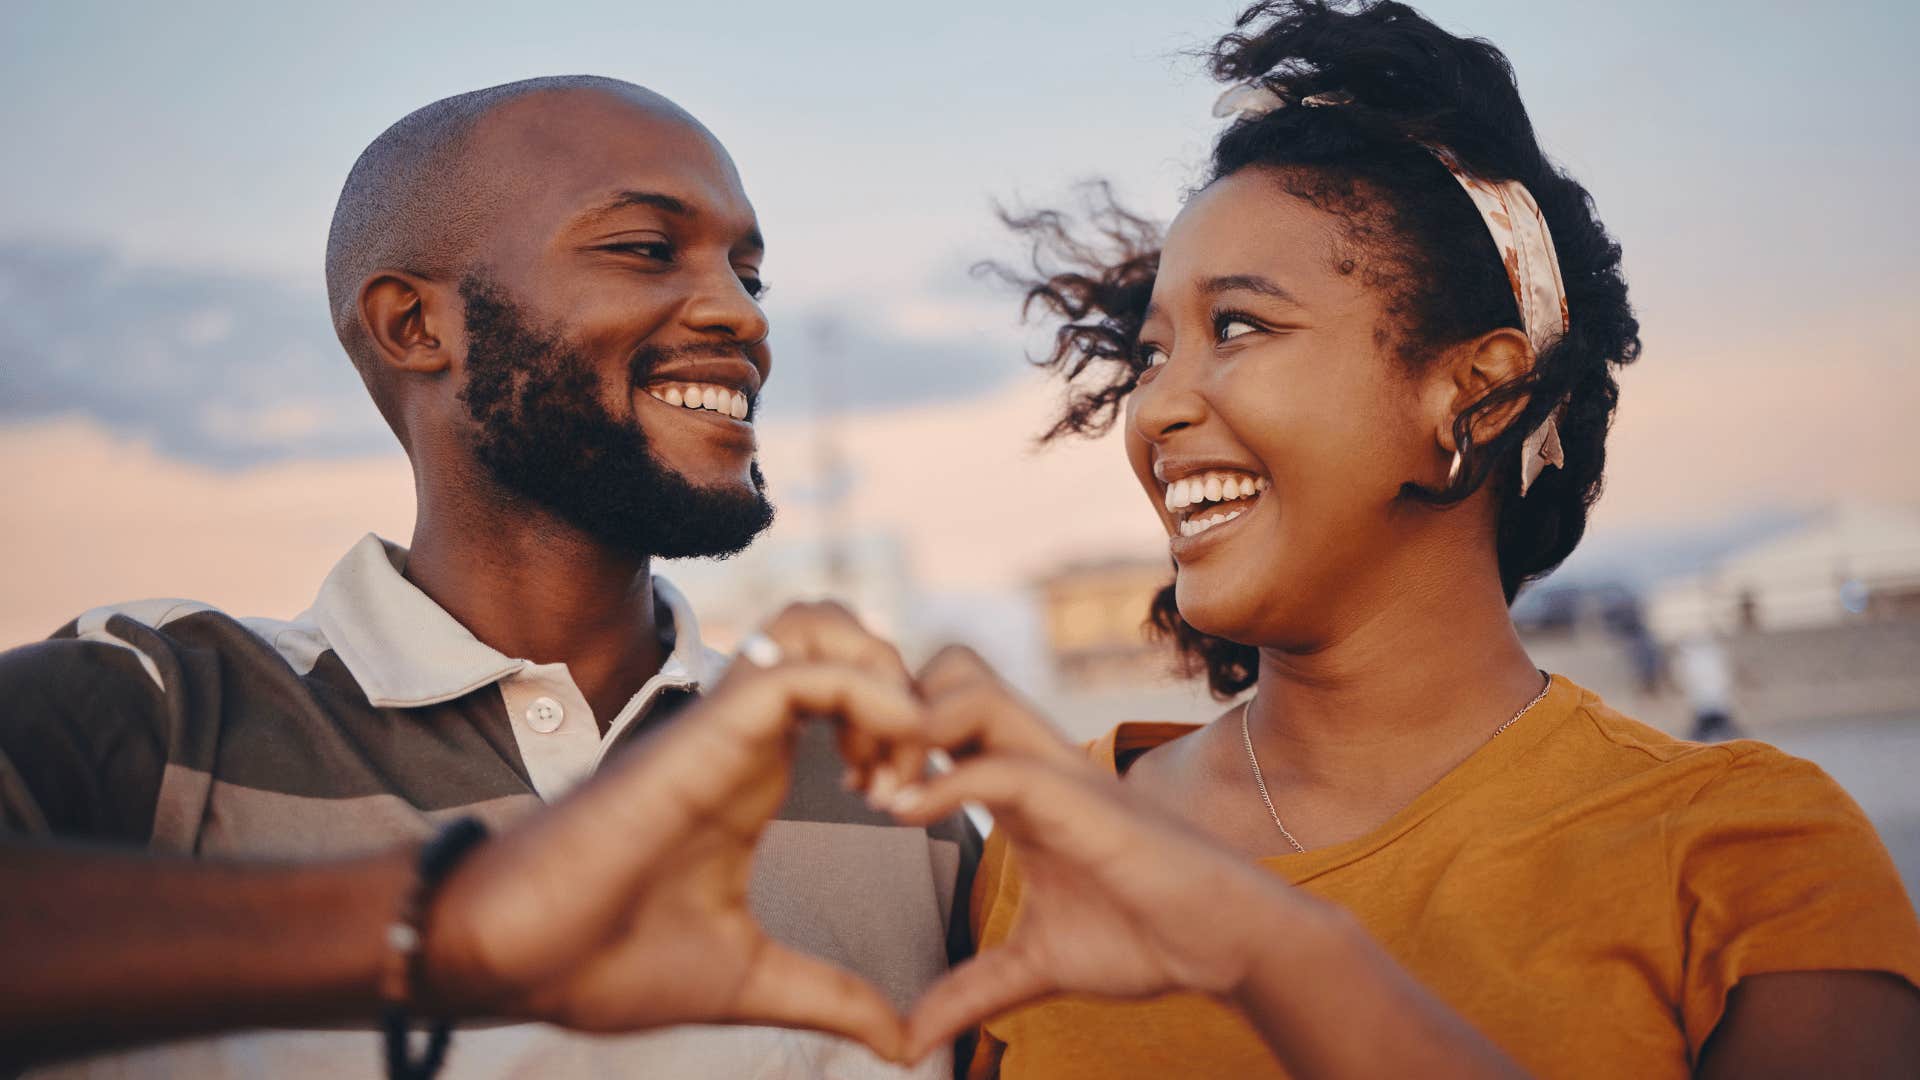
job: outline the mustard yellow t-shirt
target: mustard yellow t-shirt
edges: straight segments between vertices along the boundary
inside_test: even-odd
[[[1350,910],[1416,978],[1536,1075],[1650,1078],[1687,1076],[1740,978],[1759,973],[1811,970],[1879,970],[1920,986],[1920,922],[1881,840],[1853,800],[1816,766],[1753,740],[1703,746],[1671,738],[1612,711],[1591,693],[1557,675],[1542,703],[1367,837],[1260,862],[1290,882]],[[1065,996],[987,1022],[973,1076],[1069,1078],[1284,1076],[1244,1018],[1207,998],[1183,993],[1138,1003]],[[1021,901],[1016,855],[998,833],[991,837],[973,889],[973,934],[982,950],[1004,941]],[[1091,747],[1102,765],[1194,730],[1177,724],[1124,724]],[[1194,918],[1206,918],[1204,898],[1195,898]]]

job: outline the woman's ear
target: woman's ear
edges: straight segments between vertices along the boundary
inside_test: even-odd
[[[1450,454],[1459,448],[1454,436],[1454,421],[1459,415],[1497,389],[1523,378],[1532,370],[1534,351],[1526,336],[1518,329],[1498,328],[1447,351],[1433,384],[1437,408],[1435,436],[1443,452]],[[1475,446],[1484,446],[1499,435],[1528,404],[1523,397],[1502,403],[1473,417],[1471,437]]]
[[[459,326],[455,314],[454,295],[447,289],[415,274],[396,270],[379,270],[367,278],[359,290],[359,312],[376,360],[389,371],[431,375],[448,370],[454,364],[448,339],[457,338]]]

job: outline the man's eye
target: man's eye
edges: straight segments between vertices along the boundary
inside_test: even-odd
[[[742,275],[740,279],[742,286],[749,296],[757,301],[763,299],[767,294],[770,287],[760,278]]]
[[[671,262],[674,254],[672,246],[664,242],[629,242],[610,246],[608,250],[633,254],[641,257],[663,262]]]
[[[1145,369],[1151,369],[1164,365],[1168,359],[1167,354],[1157,346],[1141,346],[1138,355],[1141,366]]]

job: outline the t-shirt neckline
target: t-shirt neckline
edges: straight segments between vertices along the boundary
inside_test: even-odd
[[[1357,861],[1387,846],[1428,817],[1518,760],[1575,712],[1586,691],[1557,673],[1551,676],[1547,695],[1521,720],[1486,743],[1377,828],[1353,840],[1299,852],[1263,857],[1255,860],[1297,884]],[[1101,766],[1119,776],[1118,755],[1124,749],[1147,749],[1199,729],[1204,725],[1151,721],[1123,723],[1089,746],[1089,755]],[[1256,797],[1250,783],[1248,797]]]

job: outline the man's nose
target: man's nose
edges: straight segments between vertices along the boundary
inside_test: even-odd
[[[702,275],[686,304],[683,317],[687,325],[705,335],[725,336],[747,346],[757,345],[769,335],[769,323],[760,305],[748,292],[746,286],[730,268]]]

